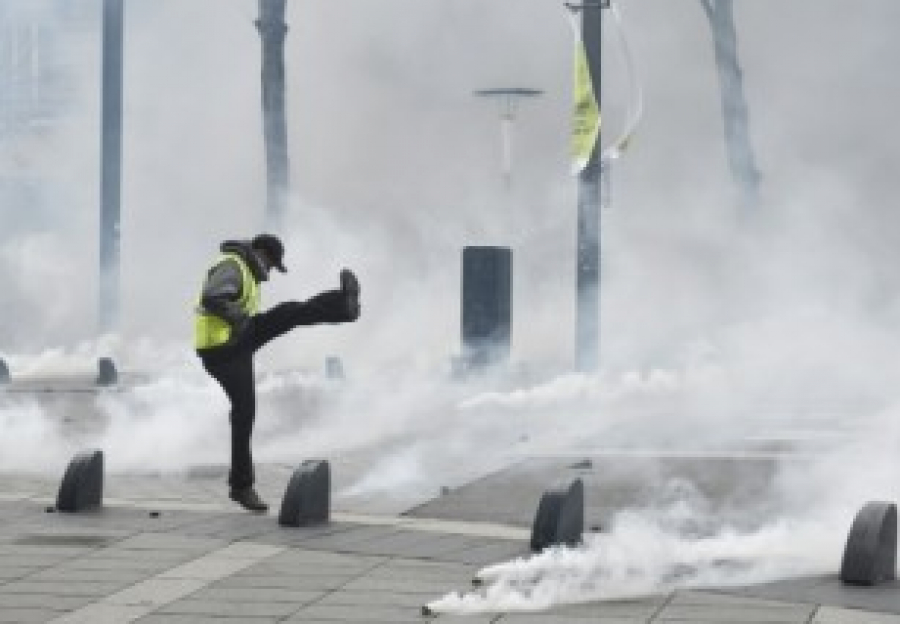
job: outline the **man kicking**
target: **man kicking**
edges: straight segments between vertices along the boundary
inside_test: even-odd
[[[221,254],[206,274],[195,316],[195,347],[205,369],[222,387],[230,402],[231,448],[231,463],[229,475],[230,498],[251,511],[264,512],[269,508],[253,487],[255,481],[251,449],[251,438],[256,408],[253,354],[271,340],[299,326],[357,321],[360,313],[359,284],[354,274],[346,268],[340,272],[340,288],[323,292],[303,302],[285,301],[264,312],[260,312],[260,283],[267,280],[272,267],[285,274],[283,243],[272,234],[261,234],[248,241],[228,240],[220,245]]]

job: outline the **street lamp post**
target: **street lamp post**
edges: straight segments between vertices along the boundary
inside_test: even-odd
[[[477,96],[498,99],[500,103],[501,160],[501,174],[503,178],[504,187],[510,190],[512,183],[512,145],[513,129],[519,101],[524,99],[537,97],[542,94],[541,90],[532,88],[518,87],[502,87],[477,90],[473,93]]]

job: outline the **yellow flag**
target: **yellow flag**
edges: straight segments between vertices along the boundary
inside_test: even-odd
[[[600,112],[598,103],[594,93],[585,47],[580,37],[576,37],[574,72],[574,102],[571,141],[571,148],[574,172],[578,173],[587,165],[594,150],[600,132]]]

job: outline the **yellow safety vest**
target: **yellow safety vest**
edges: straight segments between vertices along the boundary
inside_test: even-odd
[[[206,349],[223,345],[231,339],[231,327],[226,321],[216,315],[204,312],[198,298],[197,312],[195,316],[195,349]],[[244,259],[235,253],[225,253],[219,259],[215,265],[230,259],[236,261],[241,273],[241,296],[238,303],[244,312],[248,315],[253,315],[258,312],[260,304],[260,296],[259,287]]]

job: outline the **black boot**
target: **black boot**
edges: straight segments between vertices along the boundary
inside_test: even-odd
[[[357,277],[348,269],[343,269],[340,274],[340,280],[341,290],[346,298],[347,312],[348,320],[353,321],[358,320],[360,313],[360,306],[359,299],[360,287]]]
[[[231,489],[229,497],[248,510],[256,512],[266,512],[268,509],[268,504],[261,499],[253,487],[249,487],[238,489]]]

